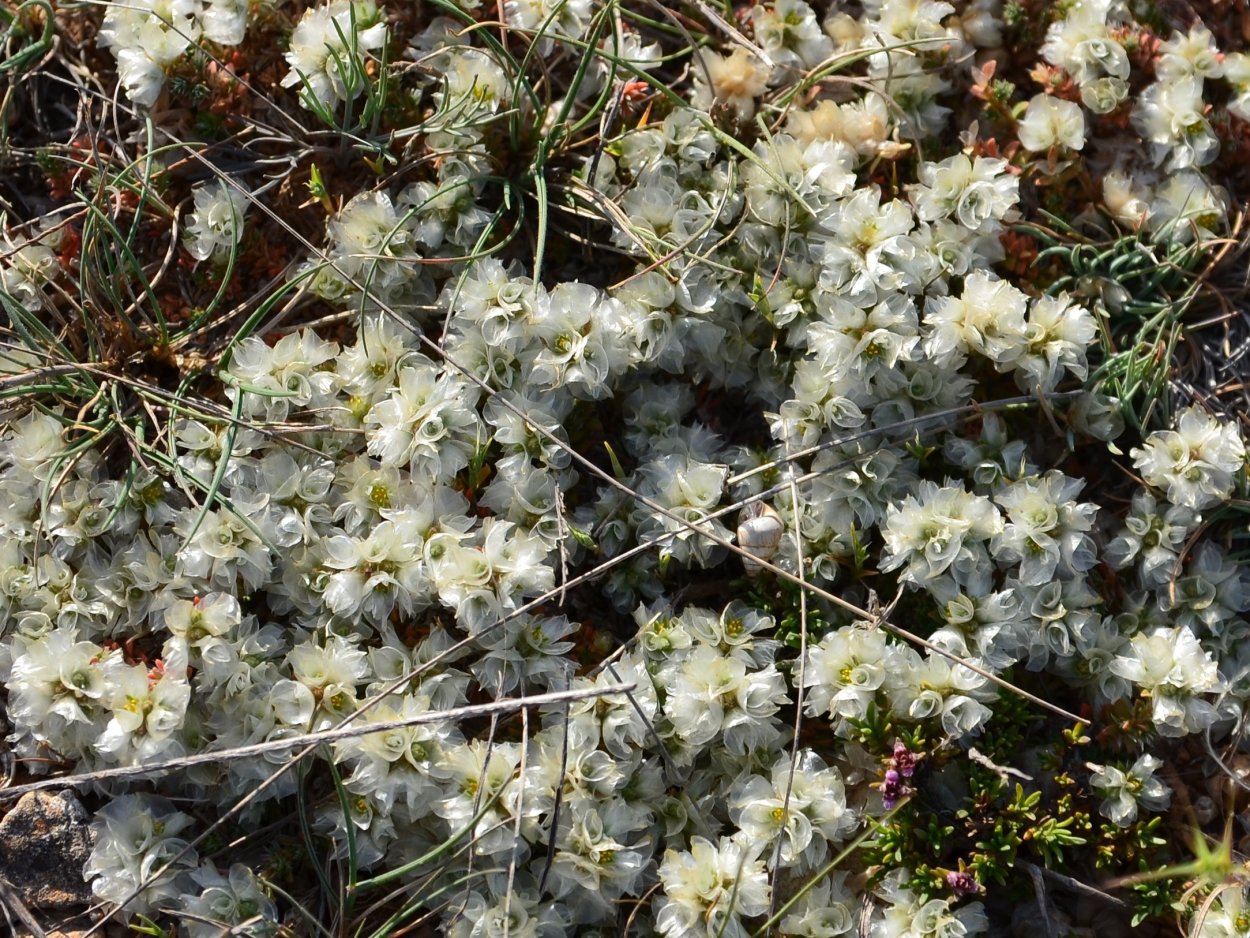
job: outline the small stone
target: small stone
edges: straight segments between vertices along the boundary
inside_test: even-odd
[[[0,822],[0,874],[13,888],[22,902],[32,909],[55,910],[92,902],[92,893],[83,876],[83,868],[90,856],[95,841],[88,814],[71,790],[55,793],[38,791],[25,794]]]

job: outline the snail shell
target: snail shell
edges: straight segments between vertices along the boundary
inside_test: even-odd
[[[741,509],[737,531],[737,544],[752,556],[741,555],[745,573],[751,577],[758,576],[763,568],[756,559],[768,561],[776,554],[782,537],[784,526],[781,518],[772,507],[762,502],[754,502]]]

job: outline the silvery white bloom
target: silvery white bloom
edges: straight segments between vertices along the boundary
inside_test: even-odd
[[[184,895],[180,899],[178,911],[190,914],[180,919],[190,938],[217,938],[226,927],[246,923],[246,934],[263,938],[277,933],[280,927],[277,908],[266,894],[259,878],[242,863],[231,864],[228,875],[224,875],[207,862],[189,876],[199,890],[198,894]]]
[[[1127,78],[1129,65],[1126,57],[1104,49],[1087,50],[1087,43],[1109,43],[1108,18],[1120,14],[1112,0],[1078,0],[1064,10],[1064,16],[1050,25],[1041,52],[1046,61],[1071,73],[1079,82],[1083,82],[1103,71],[1121,78]]]
[[[1201,77],[1189,76],[1151,84],[1141,95],[1132,115],[1134,125],[1150,144],[1153,161],[1165,170],[1172,171],[1205,165],[1215,159],[1219,150],[1219,141],[1205,116]]]
[[[989,541],[1003,531],[1003,521],[998,511],[986,497],[967,493],[963,488],[925,480],[921,482],[917,496],[909,496],[888,511],[882,530],[886,550],[879,569],[887,571],[906,566],[900,578],[917,586],[925,586],[929,581],[950,570],[957,581],[969,583],[969,588],[981,589],[981,583],[987,583],[992,568],[987,547]]]
[[[1142,447],[1130,451],[1135,466],[1148,484],[1166,490],[1169,501],[1176,505],[1201,510],[1227,500],[1233,493],[1236,475],[1245,467],[1246,450],[1236,423],[1222,421],[1195,404],[1181,412],[1175,420],[1175,429],[1151,432]]]
[[[415,473],[441,483],[449,483],[459,471],[468,465],[471,455],[488,439],[476,409],[479,389],[457,373],[441,369],[425,356],[413,353],[399,370],[389,396],[375,405],[365,416],[367,450],[385,465],[407,466]]]
[[[244,192],[221,179],[204,182],[193,190],[194,210],[190,215],[184,228],[183,241],[189,253],[198,260],[222,260],[238,246],[243,237],[243,221],[249,202]]]
[[[1056,578],[1069,579],[1093,567],[1097,560],[1091,533],[1097,506],[1091,503],[1078,503],[1076,499],[1084,485],[1083,480],[1070,478],[1056,469],[1043,476],[1023,479],[1008,483],[994,499],[1008,514],[1008,523],[991,542],[991,551],[997,561],[1020,562],[1020,582],[1030,586],[1040,586]]]
[[[705,530],[727,540],[731,534],[720,520],[708,521],[703,519],[721,502],[728,466],[703,463],[680,454],[672,454],[649,461],[639,471],[641,480],[639,491],[678,517],[663,516],[643,505],[636,509],[633,517],[639,539],[665,538],[661,546],[661,557],[671,557],[679,563],[697,562],[705,566],[723,554],[723,548],[699,535],[697,530]]]
[[[758,670],[750,668],[741,659],[723,655],[715,648],[700,645],[681,663],[673,680],[664,710],[672,723],[674,734],[684,746],[702,747],[718,739],[728,751],[740,755],[776,741],[777,733],[773,717],[789,699],[784,679],[772,664]]]
[[[1094,315],[1084,306],[1076,304],[1065,292],[1057,296],[1042,295],[1031,300],[1025,331],[1026,349],[1014,363],[1017,384],[1023,389],[1032,391],[1039,387],[1045,392],[1056,388],[1065,371],[1083,380],[1088,372],[1087,351],[1095,342],[1098,332]]]
[[[890,665],[890,648],[882,630],[867,630],[853,626],[844,626],[828,633],[809,650],[809,659],[804,670],[804,681],[806,712],[812,716],[828,714],[832,717],[863,719],[885,681]]]
[[[202,0],[137,0],[133,3],[110,6],[100,30],[99,45],[112,48],[117,62],[119,79],[129,98],[137,104],[149,107],[157,101],[165,80],[164,70],[183,55],[189,45],[199,38],[201,32]]]
[[[188,656],[185,646],[175,640],[166,643],[161,660],[151,669],[141,664],[119,668],[111,677],[101,701],[111,716],[94,747],[111,762],[122,765],[133,765],[181,755],[186,751],[180,736],[191,694],[187,673]]]
[[[541,895],[533,878],[521,872],[510,876],[505,872],[491,872],[475,879],[474,884],[444,917],[443,932],[448,938],[552,938],[568,934],[572,917],[564,904]],[[476,7],[479,1],[458,0],[461,7]]]
[[[567,712],[563,707],[553,708],[551,717],[570,720],[570,733],[586,740],[588,745],[600,746],[618,760],[626,760],[645,747],[650,737],[648,726],[654,718],[659,707],[655,684],[640,655],[627,652],[622,659],[598,672],[593,680],[583,677],[574,678],[568,686],[569,690],[587,689],[594,686],[605,687],[623,682],[637,684],[630,695],[612,695],[575,701],[568,705]]]
[[[228,47],[240,44],[245,36],[250,13],[248,0],[205,0],[206,4],[202,19],[205,38]]]
[[[1250,120],[1250,54],[1242,52],[1228,52],[1224,58],[1224,78],[1231,86],[1235,96],[1227,105],[1228,111],[1243,120]]]
[[[868,938],[962,938],[981,934],[987,931],[989,923],[981,903],[975,902],[952,910],[950,899],[934,899],[922,903],[921,897],[904,885],[911,877],[911,870],[900,868],[887,873],[875,891],[880,901],[875,904]]]
[[[503,9],[504,19],[509,27],[521,30],[533,31],[539,56],[549,56],[553,48],[556,35],[578,40],[584,36],[591,20],[592,12],[591,0],[505,0]]]
[[[796,904],[792,905],[779,925],[779,934],[801,938],[833,938],[833,936],[853,934],[858,916],[859,898],[845,882],[848,875],[846,871],[838,871],[823,878],[814,886],[806,891]]]
[[[1204,650],[1189,627],[1178,626],[1173,628],[1160,627],[1133,635],[1130,647],[1109,665],[1114,673],[1132,682],[1150,695],[1155,728],[1162,736],[1175,737],[1204,730],[1216,719],[1216,709],[1203,695],[1215,694],[1224,689],[1224,682],[1210,653]]]
[[[1177,573],[1180,552],[1189,536],[1198,525],[1201,519],[1199,514],[1190,507],[1161,505],[1149,491],[1143,489],[1134,494],[1130,510],[1124,521],[1124,530],[1107,545],[1104,556],[1115,569],[1123,569],[1135,561],[1138,565],[1138,574],[1143,586],[1150,587],[1165,586]]]
[[[754,115],[757,99],[767,89],[772,73],[772,67],[746,48],[736,47],[727,55],[723,56],[711,51],[704,51],[699,55],[694,71],[695,90],[693,104],[708,110],[718,104],[731,109],[740,123],[745,123]]]
[[[1247,900],[1247,892],[1244,886],[1231,884],[1226,888],[1220,889],[1212,894],[1213,902],[1205,903],[1202,911],[1196,912],[1187,924],[1194,938],[1250,938],[1250,904]]]
[[[364,66],[365,56],[382,48],[387,38],[386,24],[374,0],[333,0],[329,4],[307,8],[292,33],[285,57],[290,69],[280,82],[283,87],[302,86],[301,103],[310,109],[314,101],[328,109],[334,109],[338,103],[354,99],[364,90],[366,81]]]
[[[1209,636],[1222,643],[1235,643],[1234,628],[1236,615],[1250,608],[1250,577],[1243,565],[1229,558],[1216,543],[1208,541],[1198,545],[1187,559],[1187,565],[1180,576],[1174,568],[1168,571],[1174,576],[1158,588],[1158,605],[1174,624],[1187,626],[1197,635]]]
[[[974,160],[963,154],[958,154],[936,164],[927,161],[921,165],[918,174],[920,184],[912,188],[909,194],[918,218],[924,221],[934,221],[940,218],[952,218],[971,232],[992,233],[1001,230],[1003,220],[1010,217],[1018,198],[1019,179],[1009,172],[1006,160],[977,156]]]
[[[971,351],[988,358],[1001,371],[1008,370],[1029,349],[1029,327],[1026,319],[1027,301],[1025,294],[1007,281],[998,279],[979,269],[965,278],[961,297],[928,297],[924,317],[926,351],[936,364],[954,368],[961,366]]]
[[[95,816],[92,825],[95,836],[95,845],[83,871],[97,897],[111,903],[122,903],[142,882],[148,881],[124,906],[126,912],[143,914],[164,906],[180,894],[175,881],[179,873],[197,866],[197,853],[190,849],[161,876],[151,881],[150,875],[184,852],[188,842],[180,835],[194,823],[191,817],[179,811],[165,798],[144,794],[129,794],[112,799]]]
[[[662,892],[656,912],[656,928],[666,938],[746,938],[750,933],[741,920],[763,914],[767,911],[770,891],[763,861],[759,855],[762,844],[749,845],[748,840],[724,837],[716,844],[699,835],[691,838],[689,852],[670,848],[666,852],[659,870]]]
[[[814,868],[828,858],[829,844],[843,841],[856,826],[855,813],[848,808],[842,776],[837,768],[830,767],[812,750],[802,750],[794,760],[785,754],[774,763],[767,775],[746,773],[734,782],[727,799],[730,819],[750,842],[767,845],[765,864],[772,868],[774,860],[784,867]]]
[[[455,831],[472,826],[474,849],[479,856],[506,855],[526,847],[515,840],[517,832],[525,841],[534,842],[545,832],[539,822],[550,810],[554,800],[553,777],[531,761],[524,775],[518,773],[522,747],[515,743],[488,743],[483,739],[474,739],[462,745],[447,745],[434,772],[445,784],[445,797],[432,804],[434,813],[448,822]]]
[[[227,370],[245,389],[231,385],[227,392],[231,398],[243,394],[243,414],[271,421],[283,421],[295,410],[310,407],[327,407],[333,403],[337,384],[336,372],[326,367],[340,351],[337,344],[320,339],[312,330],[305,329],[285,335],[271,346],[258,337],[249,337],[234,347]]]
[[[1157,239],[1166,243],[1200,241],[1215,237],[1226,226],[1227,194],[1223,188],[1214,186],[1198,170],[1184,170],[1169,175],[1156,189],[1149,203],[1147,225]]]
[[[1167,785],[1153,774],[1163,765],[1162,760],[1149,754],[1143,754],[1126,770],[1113,765],[1099,766],[1091,765],[1091,785],[1102,794],[1104,799],[1099,809],[1100,813],[1119,826],[1128,826],[1137,819],[1139,806],[1152,811],[1162,811],[1170,804],[1171,792]]]
[[[60,239],[60,233],[45,231],[26,239],[15,240],[8,228],[5,214],[0,211],[0,284],[0,288],[27,310],[35,312],[44,306],[44,287],[60,273],[60,264],[55,251]],[[14,366],[4,367],[7,363],[0,359],[0,370],[9,370]],[[14,365],[28,365],[34,362],[15,362]],[[5,357],[12,359],[15,352],[9,351]],[[52,224],[45,220],[44,225]]]
[[[1045,151],[1055,146],[1065,147],[1078,152],[1085,146],[1085,118],[1079,105],[1047,94],[1037,94],[1029,101],[1025,114],[1018,124],[1018,135],[1020,142],[1025,148],[1035,152]]]
[[[1175,32],[1170,39],[1160,44],[1155,69],[1156,76],[1161,80],[1168,81],[1193,76],[1209,79],[1221,78],[1223,74],[1223,58],[1210,31],[1200,23],[1195,23],[1187,33]]]
[[[834,48],[831,40],[824,33],[813,9],[802,0],[776,0],[766,6],[756,5],[750,9],[755,38],[777,65],[798,68],[813,68],[830,56]]]

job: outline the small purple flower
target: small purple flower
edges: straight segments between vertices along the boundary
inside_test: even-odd
[[[893,808],[902,797],[911,791],[902,781],[900,774],[895,769],[889,769],[885,773],[881,788],[884,806],[887,810]]]
[[[911,778],[918,760],[916,754],[911,752],[903,742],[896,740],[891,760],[893,767],[905,778]]]
[[[946,882],[958,898],[974,895],[980,892],[979,884],[973,875],[966,871],[951,871],[946,874]]]

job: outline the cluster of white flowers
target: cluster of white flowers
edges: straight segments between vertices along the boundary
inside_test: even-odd
[[[42,309],[45,303],[44,290],[61,273],[61,265],[55,250],[60,239],[55,230],[42,232],[34,237],[22,238],[9,230],[4,214],[0,212],[0,289],[14,302],[32,313]]]
[[[221,260],[237,248],[243,237],[243,218],[248,206],[247,193],[233,187],[223,179],[197,186],[193,193],[194,208],[185,225],[184,242],[189,253],[198,260]]]
[[[1051,24],[1040,53],[1048,63],[1064,70],[1077,84],[1083,105],[1095,114],[1108,114],[1128,97],[1131,66],[1128,54],[1122,43],[1116,36],[1116,28],[1122,24],[1120,5],[1110,0],[1078,0],[1064,8],[1064,16]]]
[[[109,5],[97,41],[111,50],[116,59],[120,83],[132,102],[149,107],[156,103],[164,85],[167,69],[182,58],[189,48],[203,40],[222,46],[236,46],[244,40],[249,18],[249,5],[238,0],[138,0],[132,3]]]
[[[387,38],[386,24],[375,0],[332,0],[327,5],[307,8],[291,35],[285,58],[290,69],[280,83],[285,87],[300,87],[303,106],[312,108],[316,105],[331,111],[341,103],[353,101],[366,89],[365,57],[383,48]]]
[[[627,905],[634,930],[677,938],[746,937],[775,911],[777,935],[963,938],[991,929],[963,859],[925,848],[959,870],[936,874],[898,853],[870,871],[856,851],[834,872],[829,862],[909,795],[932,801],[994,719],[1015,720],[1000,684],[1026,678],[1137,735],[1076,771],[1087,811],[1125,828],[1170,804],[1159,757],[1129,753],[1131,742],[1227,731],[1250,703],[1250,577],[1208,528],[1247,487],[1245,440],[1237,423],[1196,404],[1146,428],[1127,458],[1143,483],[1108,494],[1086,487],[1079,456],[1124,432],[1119,402],[1086,388],[1119,307],[1074,275],[1046,293],[1051,270],[1020,277],[1022,227],[1052,174],[1097,158],[1102,199],[1073,224],[1120,232],[1141,251],[1196,243],[1227,229],[1229,196],[1207,176],[1219,153],[1203,82],[1227,82],[1230,114],[1250,119],[1250,55],[1222,55],[1201,26],[1164,41],[1144,74],[1128,53],[1134,20],[1113,0],[1074,0],[1050,21],[1040,49],[1045,90],[1006,109],[1012,142],[946,126],[971,67],[1008,41],[1004,14],[992,0],[863,0],[856,15],[797,0],[754,3],[741,12],[735,41],[691,49],[679,93],[636,103],[677,58],[655,32],[586,0],[504,0],[490,23],[385,11],[372,0],[295,5],[282,83],[317,113],[355,106],[397,35],[407,46],[388,105],[421,117],[402,133],[404,169],[326,206],[323,245],[292,266],[291,279],[350,328],[241,334],[219,365],[216,405],[175,410],[119,476],[116,456],[82,444],[89,409],[50,405],[9,415],[0,438],[0,670],[13,751],[32,766],[127,767],[295,738],[351,719],[372,732],[334,741],[308,760],[312,779],[335,779],[338,796],[306,804],[311,833],[360,870],[423,864],[453,837],[469,870],[442,922],[448,935],[574,935],[616,928]],[[165,796],[225,810],[286,762],[276,753],[187,768],[150,784],[161,796],[106,786],[88,877],[121,914],[181,916],[192,938],[224,925],[252,935],[277,933],[280,901],[245,865],[217,866],[186,848],[197,823]],[[153,106],[170,68],[198,44],[239,45],[257,8],[234,0],[147,0],[109,7],[99,34],[132,101]],[[181,243],[200,262],[236,257],[254,192],[217,179],[193,189]],[[23,309],[43,309],[61,269],[54,233],[23,240],[5,231],[0,286]],[[444,716],[471,703],[567,689],[599,694],[480,725]],[[291,772],[247,808],[252,821],[304,789]],[[897,593],[890,621],[855,620],[828,598],[875,611],[876,591]],[[732,557],[732,516],[767,525],[766,544],[737,532],[757,561]],[[1242,893],[1230,889],[1207,916],[1240,935]],[[529,192],[541,176],[540,235],[526,267]],[[821,588],[800,604],[759,559]],[[556,79],[573,64],[582,84],[561,99]],[[594,207],[614,224],[578,235]],[[539,164],[574,153],[566,175]],[[596,146],[567,145],[594,123]],[[920,647],[901,640],[892,622],[924,637]],[[823,82],[845,59],[852,81]],[[548,69],[536,85],[516,70]]]
[[[1245,479],[1246,461],[1245,444],[1236,424],[1221,421],[1195,405],[1178,414],[1174,429],[1150,433],[1143,446],[1132,451],[1135,466],[1149,485],[1166,490],[1167,498],[1173,505],[1197,510],[1206,509],[1225,501],[1232,496],[1236,481]]]
[[[233,864],[224,876],[211,862],[201,860],[182,835],[193,830],[194,820],[164,798],[148,795],[126,795],[114,800],[96,814],[93,829],[95,844],[86,868],[95,895],[137,913],[152,913],[160,907],[189,914],[184,924],[192,938],[203,938],[220,933],[221,927],[240,926],[250,935],[265,936],[279,933],[277,910],[253,872],[239,864]]]

